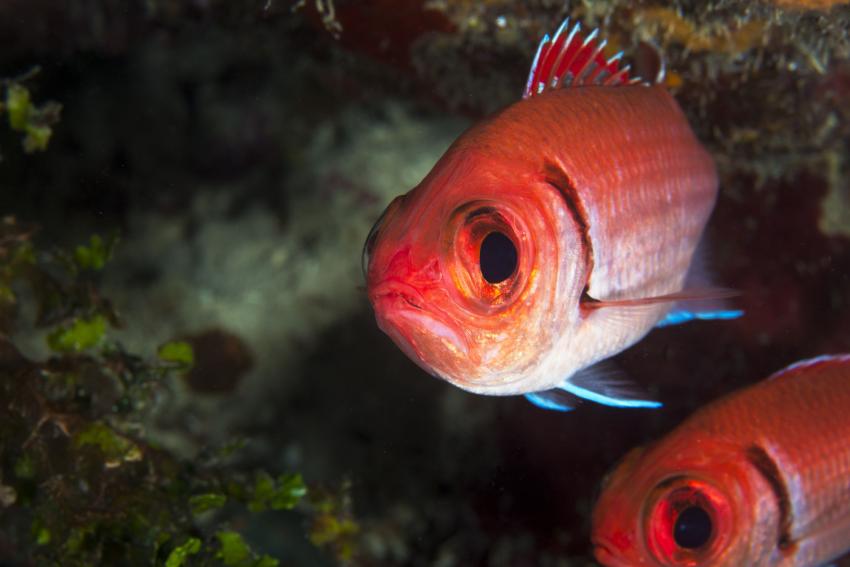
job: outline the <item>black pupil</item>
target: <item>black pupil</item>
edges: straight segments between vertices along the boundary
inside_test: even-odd
[[[683,548],[690,549],[695,549],[703,546],[708,542],[712,534],[712,520],[708,513],[701,507],[697,506],[691,506],[682,511],[677,518],[674,527],[674,538],[677,545]]]
[[[509,278],[515,271],[517,264],[517,250],[510,238],[499,232],[492,232],[485,237],[481,244],[480,251],[480,266],[483,277],[491,284],[497,284]]]

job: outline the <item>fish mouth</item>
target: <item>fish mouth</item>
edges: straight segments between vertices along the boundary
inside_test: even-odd
[[[408,283],[394,279],[388,279],[370,287],[368,295],[374,309],[378,326],[410,359],[427,372],[471,393],[482,395],[514,395],[526,392],[522,387],[523,378],[520,374],[507,379],[498,375],[494,379],[489,376],[486,365],[480,362],[479,348],[472,335],[468,335],[464,323],[440,310],[434,299],[426,298],[427,289],[423,292]],[[436,299],[440,299],[440,293],[435,293]]]
[[[403,282],[396,280],[389,280],[381,283],[368,293],[373,306],[377,306],[379,302],[388,300],[397,299],[401,300],[411,308],[417,310],[424,310],[425,301],[423,295],[415,287]]]
[[[438,344],[456,354],[467,356],[469,352],[469,344],[464,334],[455,328],[453,322],[428,307],[424,296],[419,290],[409,284],[396,280],[389,280],[379,283],[369,294],[370,300],[374,308],[379,327],[394,340],[401,349],[430,373],[434,374],[433,360],[436,349],[433,347]]]

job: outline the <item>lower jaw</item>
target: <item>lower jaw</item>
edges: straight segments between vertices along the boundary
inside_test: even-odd
[[[382,310],[376,309],[378,325],[408,357],[429,374],[442,379],[465,391],[480,395],[500,396],[519,395],[536,389],[532,387],[522,387],[529,382],[521,375],[517,375],[501,378],[498,373],[489,371],[485,364],[471,360],[473,356],[464,333],[423,310],[405,309],[396,304]],[[436,345],[429,349],[430,342]]]

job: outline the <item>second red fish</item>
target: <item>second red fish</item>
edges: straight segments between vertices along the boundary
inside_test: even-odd
[[[593,536],[597,560],[609,567],[651,566],[656,567],[815,567],[850,550],[850,355],[826,356],[797,363],[760,383],[730,395],[698,411],[663,439],[649,447],[632,450],[606,481],[594,513]]]

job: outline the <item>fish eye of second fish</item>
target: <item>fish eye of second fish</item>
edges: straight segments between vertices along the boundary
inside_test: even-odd
[[[417,187],[390,205],[366,240],[363,262],[368,292],[380,328],[414,361],[430,373],[468,391],[493,395],[523,394],[542,407],[566,410],[577,397],[622,407],[658,407],[659,403],[639,398],[629,387],[587,369],[637,342],[657,324],[737,316],[741,312],[689,312],[681,301],[710,298],[715,291],[686,281],[691,261],[716,198],[717,180],[713,160],[696,139],[681,109],[664,87],[630,77],[618,55],[607,57],[595,31],[585,36],[579,25],[564,23],[552,38],[545,36],[534,59],[522,99],[462,134]]]

